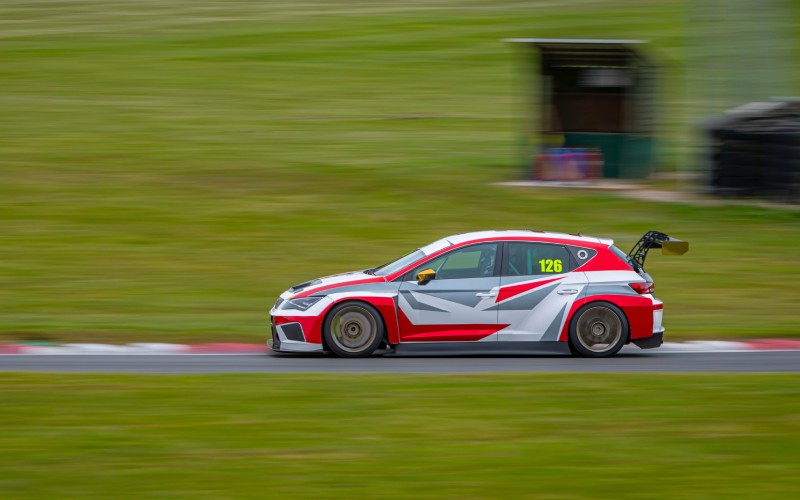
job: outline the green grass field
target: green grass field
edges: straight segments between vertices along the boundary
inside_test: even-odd
[[[800,466],[800,388],[797,375],[627,375],[623,374],[442,376],[364,375],[347,380],[319,375],[136,376],[9,374],[0,374],[1,426],[8,431],[0,435],[0,497],[9,498],[439,498],[788,499],[800,495],[797,471]]]
[[[394,2],[122,1],[3,1],[0,11],[0,336],[4,340],[106,341],[263,341],[268,308],[286,287],[317,276],[377,265],[446,234],[493,228],[535,228],[612,237],[626,250],[645,230],[658,229],[691,241],[691,253],[677,260],[652,256],[648,267],[666,304],[665,321],[670,338],[800,336],[797,248],[800,238],[800,212],[737,207],[698,207],[646,203],[572,191],[516,190],[491,183],[522,177],[519,144],[524,112],[516,53],[500,39],[520,36],[641,38],[653,41],[666,64],[662,169],[680,169],[682,2],[670,1],[626,3],[605,1],[523,2],[437,1],[421,3]]]

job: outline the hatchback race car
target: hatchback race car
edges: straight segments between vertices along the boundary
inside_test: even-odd
[[[688,251],[688,244],[656,231],[647,232],[627,255],[615,246],[612,240],[553,232],[509,230],[467,233],[440,239],[392,262],[375,268],[312,280],[294,286],[282,294],[271,311],[271,337],[267,344],[276,352],[332,352],[343,357],[364,357],[383,347],[393,354],[510,354],[575,353],[589,357],[614,356],[627,342],[645,349],[661,346],[664,329],[662,325],[663,302],[655,298],[653,281],[643,268],[649,249],[662,248],[664,254],[680,255]]]

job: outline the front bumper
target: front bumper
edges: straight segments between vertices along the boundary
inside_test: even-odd
[[[276,328],[274,322],[270,316],[270,324],[271,334],[266,343],[268,347],[272,350],[276,352],[281,352],[281,340]]]
[[[287,323],[276,326],[272,316],[270,316],[270,336],[267,340],[266,344],[272,351],[279,352],[295,352],[306,353],[323,352],[323,345],[305,341],[301,325],[295,322]]]

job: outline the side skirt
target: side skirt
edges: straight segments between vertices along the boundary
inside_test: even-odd
[[[490,355],[513,356],[538,355],[572,355],[567,342],[547,341],[540,342],[424,342],[402,343],[393,346],[393,350],[383,355],[388,357],[419,356],[471,356]]]

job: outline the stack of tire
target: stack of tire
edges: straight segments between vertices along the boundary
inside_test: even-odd
[[[713,192],[721,196],[750,197],[760,197],[782,202],[800,203],[800,103],[771,101],[768,106],[744,106],[745,111],[732,113],[718,120],[708,128],[711,141],[711,168],[710,183]]]

